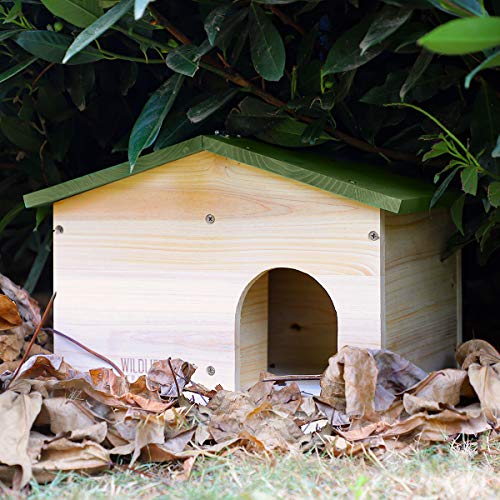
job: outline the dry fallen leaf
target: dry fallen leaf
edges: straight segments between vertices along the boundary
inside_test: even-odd
[[[469,366],[468,371],[469,380],[475,391],[480,401],[481,407],[487,418],[497,426],[500,418],[500,362],[495,364],[487,366],[481,366],[478,364],[473,364]]]
[[[17,335],[9,334],[0,335],[0,360],[4,362],[11,362],[16,360],[20,355],[23,344],[22,339],[21,341]]]
[[[180,359],[170,359],[154,362],[146,376],[146,386],[151,391],[158,391],[162,397],[179,397],[185,387],[189,382],[192,376],[196,370],[196,366]]]
[[[0,290],[16,304],[21,318],[32,326],[36,325],[40,322],[41,318],[40,308],[37,302],[31,297],[27,291],[13,283],[10,279],[0,273]]]
[[[24,394],[20,394],[9,390],[0,395],[0,412],[2,425],[0,427],[0,463],[21,468],[22,473],[14,487],[19,489],[28,483],[31,477],[32,467],[31,461],[28,452],[28,444],[30,433],[33,423],[40,411],[42,403],[42,398],[41,394],[34,392],[28,395]]]
[[[14,327],[22,324],[22,320],[20,316],[15,302],[5,295],[0,295],[0,331],[8,330]]]
[[[329,364],[320,381],[321,391],[320,398],[336,410],[351,416],[370,418],[375,412],[374,403],[378,371],[374,358],[368,350],[355,347],[345,346],[335,355],[329,359]]]

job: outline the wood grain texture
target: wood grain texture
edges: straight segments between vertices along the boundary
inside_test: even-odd
[[[175,160],[205,151],[214,153],[222,156],[323,190],[338,195],[395,213],[409,213],[427,209],[435,187],[419,180],[396,175],[378,167],[320,156],[311,152],[302,152],[274,146],[253,140],[238,138],[200,136],[150,154],[140,158],[133,173],[135,175]],[[25,207],[39,207],[130,177],[129,163],[123,163],[118,165],[32,193],[24,195]],[[447,193],[441,198],[441,203],[451,203],[455,197]]]
[[[311,276],[289,269],[275,269],[269,272],[269,363],[271,372],[293,374],[307,374],[322,373],[328,365],[328,358],[337,352],[337,315],[329,295]]]
[[[453,232],[453,226],[446,211],[435,211],[430,216],[428,212],[403,216],[385,213],[385,306],[386,326],[384,344],[387,349],[394,350],[424,369],[431,370],[454,365],[453,353],[457,343],[458,317],[457,307],[460,297],[460,281],[457,275],[457,256],[451,257],[442,263],[440,257],[447,240]]]
[[[236,323],[235,332],[236,352],[239,352],[239,361],[237,359],[236,376],[240,378],[236,380],[236,386],[245,389],[250,387],[258,381],[261,372],[266,372],[268,368],[268,316],[269,294],[269,273],[266,272],[253,283],[249,287],[242,301],[240,310],[236,313]]]
[[[381,278],[380,241],[369,241],[368,232],[381,230],[379,210],[210,153],[203,152],[58,202],[54,208],[54,225],[64,226],[64,233],[54,235],[54,288],[59,293],[54,313],[56,328],[72,336],[112,359],[132,375],[137,375],[156,359],[170,356],[184,358],[198,365],[196,380],[209,386],[219,383],[228,388],[236,387],[236,369],[239,353],[235,347],[235,323],[238,304],[244,291],[253,280],[267,270],[286,267],[303,271],[317,280],[331,296],[338,315],[338,347],[346,344],[370,347],[381,347]],[[56,350],[79,369],[95,366],[97,361],[61,339],[56,339]],[[216,368],[215,377],[209,377],[205,371],[210,364]],[[215,215],[215,223],[210,225],[204,221],[208,213]]]

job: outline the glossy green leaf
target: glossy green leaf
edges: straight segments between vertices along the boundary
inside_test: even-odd
[[[497,138],[496,145],[492,152],[491,156],[495,158],[499,158],[500,156],[500,134]]]
[[[361,53],[360,44],[372,22],[372,18],[368,17],[341,35],[335,42],[329,52],[323,68],[323,74],[325,75],[343,72],[357,68],[363,65],[380,54],[383,49],[383,43],[378,44],[373,46]]]
[[[39,207],[36,209],[35,226],[34,231],[37,231],[40,225],[46,218],[50,212],[51,207],[52,206],[49,205],[45,206]]]
[[[129,91],[135,84],[137,80],[138,74],[138,66],[134,61],[124,66],[121,66],[119,76],[119,87],[121,95],[127,96]]]
[[[399,92],[400,99],[404,101],[409,91],[414,87],[425,71],[431,62],[433,57],[433,54],[423,49],[417,58]]]
[[[439,141],[441,142],[436,143],[432,146],[431,150],[424,154],[422,158],[422,161],[427,161],[430,159],[438,157],[444,154],[445,154],[449,153],[449,149],[447,145],[444,141]]]
[[[385,5],[376,15],[366,34],[360,43],[359,46],[362,55],[370,48],[386,39],[402,26],[407,21],[411,15],[412,11],[389,5]]]
[[[248,31],[248,24],[247,20],[249,9],[247,8],[241,8],[226,16],[223,22],[220,30],[213,43],[225,53],[231,50],[237,43],[241,43],[240,38],[243,32]]]
[[[314,51],[314,46],[316,42],[319,32],[317,23],[313,28],[304,35],[297,50],[297,66],[303,66],[310,61]]]
[[[80,28],[85,28],[94,22],[103,14],[103,10],[100,5],[98,0],[42,0],[42,2],[49,11],[56,16]]]
[[[488,83],[482,80],[480,88],[475,98],[470,125],[472,136],[471,147],[473,151],[478,151],[485,150],[490,157],[492,151],[495,146],[500,129],[500,99],[497,94],[495,86]]]
[[[238,89],[229,89],[216,93],[207,99],[189,109],[187,113],[188,119],[193,123],[199,123],[207,118],[230,101],[239,91]]]
[[[3,20],[4,23],[10,23],[17,19],[22,13],[22,0],[13,0],[13,5],[7,13],[7,14]]]
[[[205,126],[206,122],[193,123],[187,118],[185,110],[175,112],[171,112],[164,121],[157,139],[154,145],[154,151],[173,145],[185,139],[190,138],[199,132],[202,126]]]
[[[146,9],[148,5],[152,0],[134,0],[134,20],[138,20],[142,18]]]
[[[183,82],[185,76],[176,73],[160,86],[147,101],[133,127],[129,141],[128,156],[131,171],[132,171],[142,150],[148,147],[154,142],[157,137],[164,120],[171,108],[177,97]]]
[[[181,46],[169,53],[166,59],[166,63],[169,68],[176,72],[193,78],[199,67],[199,61],[201,57],[210,51],[212,47],[208,41],[206,41],[199,46],[193,45],[185,45]]]
[[[294,118],[284,118],[271,128],[256,134],[256,137],[266,142],[277,145],[288,147],[298,147],[302,148],[306,146],[312,146],[321,144],[332,140],[331,136],[324,132],[317,135],[314,142],[305,142],[303,138],[309,134],[305,133],[308,125],[293,119]]]
[[[458,170],[456,167],[453,171],[448,174],[448,175],[435,192],[431,200],[429,209],[430,208],[432,209],[438,202],[444,194],[446,190],[450,184]]]
[[[104,33],[118,21],[131,9],[134,0],[122,0],[81,32],[75,39],[66,52],[62,62],[65,63],[88,46],[91,43]]]
[[[28,293],[33,293],[40,278],[42,272],[51,253],[53,236],[51,230],[48,230],[43,240],[40,244],[34,261],[30,270],[30,272],[23,286]]]
[[[232,9],[232,7],[229,3],[228,5],[222,5],[212,10],[207,16],[204,22],[204,28],[207,34],[208,39],[211,45],[214,45],[215,41],[217,37],[220,33],[224,23],[228,15]]]
[[[467,18],[453,20],[434,29],[419,40],[419,43],[428,50],[442,54],[451,55],[461,55],[486,50],[500,45],[500,17],[471,17]]]
[[[68,68],[67,89],[73,102],[80,112],[86,109],[86,98],[87,96],[94,86],[95,82],[95,71],[93,65],[79,65]]]
[[[483,7],[484,2],[480,0],[428,0],[428,2],[437,8],[445,12],[462,17],[472,14],[477,16],[481,16],[485,14],[484,5]]]
[[[479,72],[485,69],[496,67],[500,66],[500,48],[490,55],[467,75],[464,84],[465,88],[469,88],[472,80]]]
[[[317,144],[319,139],[320,141],[324,138],[329,134],[324,134],[324,130],[326,126],[327,121],[326,117],[322,117],[306,125],[302,133],[301,138],[301,142],[305,145],[309,146],[313,146]]]
[[[30,53],[46,61],[57,63],[61,63],[67,49],[70,45],[72,40],[69,36],[59,33],[48,31],[34,30],[32,31],[25,31],[17,35],[14,39],[17,44]],[[87,47],[74,57],[69,64],[84,64],[94,62],[103,58],[102,54],[92,47]]]
[[[22,202],[15,205],[1,218],[0,219],[0,235],[9,224],[16,218],[18,214],[24,210],[24,202],[23,204]]]
[[[35,62],[38,58],[34,56],[33,57],[29,57],[21,61],[17,64],[9,68],[0,74],[0,84],[4,82],[21,72]]]
[[[8,39],[13,37],[13,36],[18,34],[22,32],[24,30],[17,29],[15,30],[10,30],[0,31],[0,42]]]
[[[488,198],[492,206],[496,208],[500,206],[500,182],[496,181],[491,183],[488,188]]]
[[[0,130],[9,141],[21,150],[30,152],[39,153],[44,138],[27,122],[21,120],[15,116],[5,116],[0,119]]]
[[[265,80],[272,81],[276,81],[280,80],[284,72],[286,55],[283,41],[279,32],[275,27],[270,19],[259,6],[251,3],[249,20],[250,24],[249,29],[252,62],[256,70]]]
[[[232,110],[226,121],[226,126],[230,134],[240,134],[244,136],[253,135],[263,131],[277,124],[282,120],[286,119],[287,115],[277,108],[254,97],[249,97],[244,98],[238,105],[238,108]]]
[[[478,184],[479,174],[477,169],[473,167],[467,167],[462,170],[460,175],[462,184],[463,191],[469,194],[476,195],[477,191]]]
[[[461,234],[464,234],[463,227],[463,211],[466,198],[467,194],[463,194],[458,198],[455,201],[452,205],[450,211],[452,220],[457,228]]]

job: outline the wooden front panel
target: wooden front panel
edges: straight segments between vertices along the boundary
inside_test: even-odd
[[[447,212],[443,210],[430,213],[426,212],[408,215],[385,214],[385,297],[386,317],[385,346],[403,355],[424,369],[433,370],[454,365],[454,352],[457,342],[457,334],[460,320],[457,306],[460,302],[461,294],[460,280],[457,274],[459,256],[454,255],[442,263],[441,256],[447,241],[454,229]]]
[[[229,388],[234,387],[238,356],[235,347],[240,341],[235,336],[236,313],[241,296],[251,282],[264,271],[279,267],[298,269],[313,276],[330,294],[338,314],[338,345],[380,346],[380,241],[370,241],[367,235],[371,230],[380,231],[380,211],[285,178],[208,153],[200,153],[56,203],[54,211],[54,224],[63,226],[64,233],[55,235],[54,286],[58,293],[55,309],[55,323],[57,328],[111,358],[133,376],[143,372],[153,360],[170,356],[184,358],[198,365],[196,380],[207,385],[220,383]],[[103,364],[62,339],[56,339],[56,349],[78,368]],[[206,224],[206,214],[215,215],[215,224]],[[215,366],[215,376],[207,374],[207,366]]]

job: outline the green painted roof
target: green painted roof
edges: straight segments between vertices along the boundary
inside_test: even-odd
[[[130,175],[128,162],[104,169],[94,173],[25,195],[24,200],[26,208],[38,207],[55,202],[145,171],[170,162],[202,151],[206,151],[298,181],[344,197],[395,213],[403,214],[427,210],[435,188],[425,182],[393,174],[381,168],[359,163],[332,159],[310,152],[287,149],[243,138],[229,138],[218,136],[200,136],[144,156],[139,159],[133,173]]]

